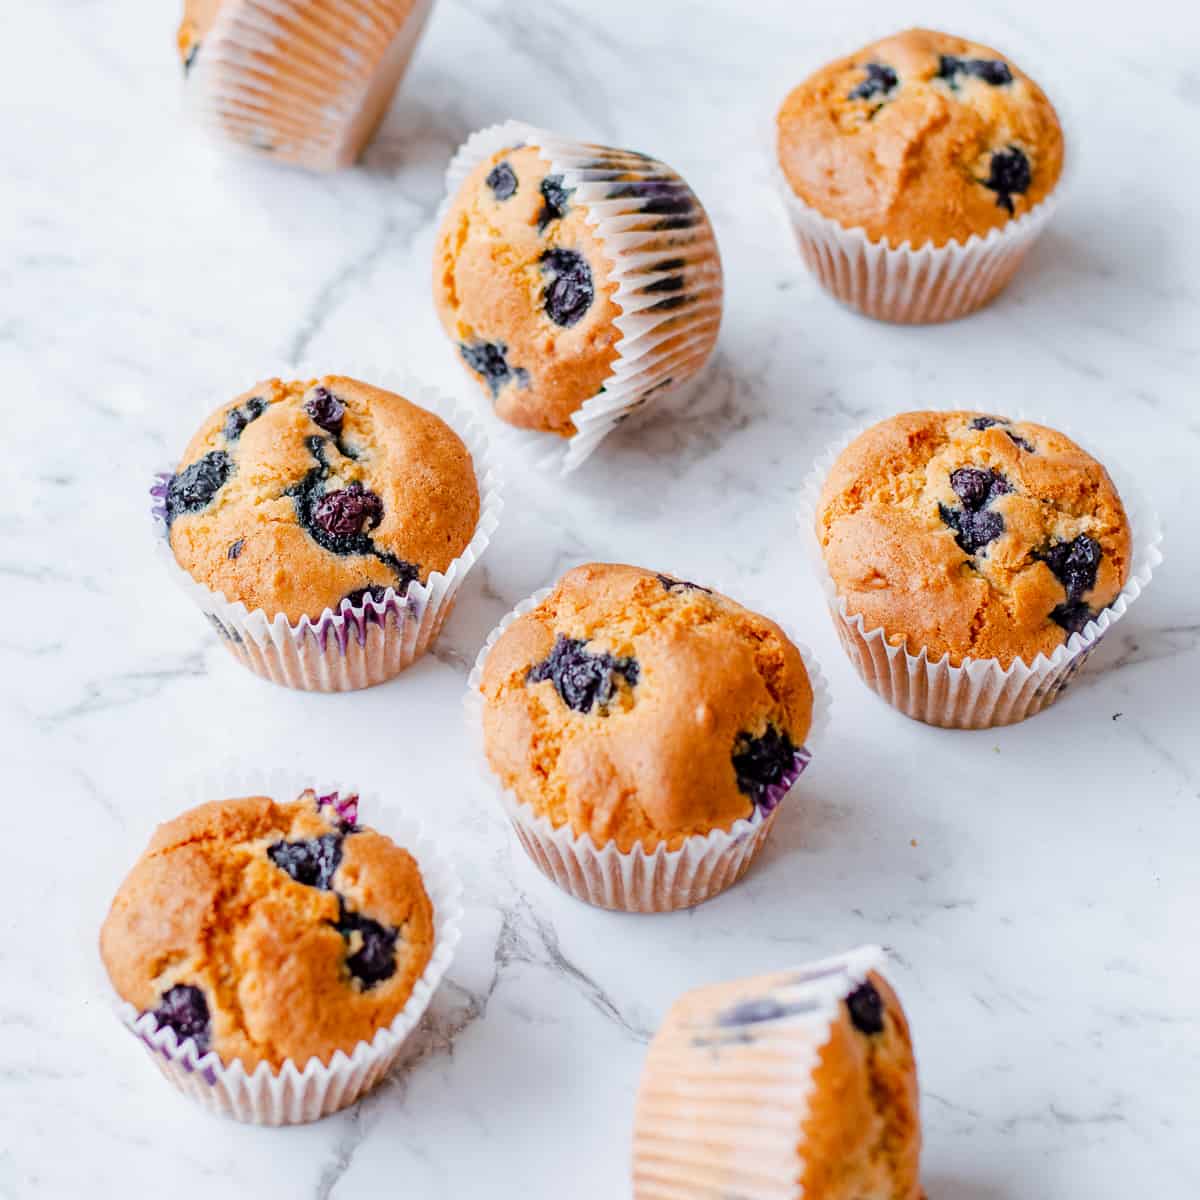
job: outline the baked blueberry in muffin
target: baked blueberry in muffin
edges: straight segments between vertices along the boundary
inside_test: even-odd
[[[1041,654],[1048,655],[1114,601],[1130,574],[1131,532],[1122,502],[1104,467],[1068,438],[1051,428],[968,412],[914,412],[882,421],[855,440],[838,458],[824,486],[816,515],[816,531],[834,587],[851,615],[861,615],[866,630],[882,627],[889,641],[931,661],[994,658],[1005,668],[1017,657],[1030,664]]]
[[[271,617],[281,612],[292,622],[386,595],[389,587],[402,597],[411,583],[445,571],[471,540],[479,517],[480,498],[471,457],[461,439],[439,417],[396,395],[346,377],[331,377],[305,382],[265,381],[211,415],[190,442],[164,496],[166,531],[177,562],[198,582]]]
[[[689,836],[731,827],[737,820],[769,815],[803,770],[813,707],[813,690],[799,651],[775,624],[709,589],[631,566],[592,564],[569,571],[545,600],[510,625],[489,652],[482,671],[483,725],[488,761],[504,787],[537,814],[601,846],[613,842],[622,851],[679,846]]]
[[[120,997],[175,1031],[178,1040],[194,1039],[198,1053],[214,1050],[225,1065],[239,1058],[248,1071],[263,1061],[276,1070],[288,1058],[301,1066],[313,1056],[327,1062],[337,1049],[349,1053],[400,1014],[432,955],[435,917],[416,862],[407,851],[356,819],[355,798],[306,792],[288,803],[260,796],[214,802],[195,808],[161,826],[119,889],[100,934],[101,953],[111,981]]]

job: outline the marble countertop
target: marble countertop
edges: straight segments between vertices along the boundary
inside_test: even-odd
[[[702,982],[773,969],[873,940],[889,945],[920,1061],[930,1200],[1082,1200],[1138,1194],[1180,1200],[1200,1193],[1193,1118],[1200,1089],[1199,910],[1200,488],[1199,29],[1177,4],[1147,0],[1134,24],[1108,21],[1084,0],[923,2],[910,16],[997,44],[1040,76],[1068,119],[1073,166],[1066,203],[1014,286],[988,311],[948,328],[894,329],[846,313],[818,291],[791,250],[769,190],[762,124],[789,79],[903,20],[864,0],[846,0],[815,16],[792,2],[441,0],[404,89],[361,167],[319,178],[215,153],[181,122],[173,4],[80,0],[16,6],[0,92],[7,160],[0,188],[0,348],[7,478],[0,530],[4,895],[0,927],[0,1196],[347,1197],[615,1198],[627,1194],[631,1107],[646,1043],[674,996]],[[682,170],[710,208],[725,255],[729,300],[718,358],[700,387],[619,432],[568,482],[510,469],[506,519],[433,654],[392,684],[347,698],[289,693],[244,673],[154,564],[144,515],[148,474],[173,458],[200,413],[280,362],[396,362],[446,389],[474,395],[434,319],[427,288],[434,219],[446,159],[471,129],[511,116],[660,155]],[[207,1117],[170,1089],[114,1019],[96,982],[95,935],[118,871],[200,771],[281,761],[388,791],[434,828],[467,880],[465,943],[400,1072],[357,1108],[310,1127],[273,1132]],[[469,665],[488,630],[520,598],[586,559],[633,561],[722,585],[795,628],[821,661],[835,694],[832,728],[756,870],[734,891],[695,911],[650,919],[592,911],[558,892],[525,858],[485,786],[464,763],[460,701]],[[852,425],[906,408],[949,403],[1044,414],[1141,479],[1167,524],[1166,565],[1059,705],[1023,726],[973,734],[922,727],[889,710],[864,689],[841,653],[793,531],[791,498],[814,454]]]

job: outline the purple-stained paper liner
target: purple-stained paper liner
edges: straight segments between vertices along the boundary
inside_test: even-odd
[[[343,820],[361,820],[410,852],[417,862],[434,911],[435,940],[432,956],[402,1011],[370,1040],[334,1054],[326,1064],[315,1057],[303,1064],[287,1059],[278,1071],[263,1063],[249,1073],[239,1060],[224,1064],[214,1050],[200,1055],[193,1038],[180,1042],[172,1028],[159,1028],[152,1013],[142,1013],[116,995],[98,963],[99,986],[107,988],[118,1018],[145,1046],[164,1077],[208,1110],[246,1123],[274,1126],[312,1122],[350,1105],[386,1077],[451,964],[462,933],[461,885],[453,866],[420,825],[390,803],[343,786],[314,785],[312,778],[293,771],[237,772],[207,777],[186,789],[179,812],[209,800],[261,794],[286,803],[310,789],[333,805]],[[121,867],[126,872],[133,864],[133,857]]]
[[[723,274],[716,238],[702,204],[682,178],[665,164],[623,151],[571,140],[515,120],[477,131],[460,147],[446,171],[447,194],[436,220],[440,227],[464,180],[479,163],[497,151],[520,144],[536,146],[580,204],[588,206],[588,218],[613,265],[610,276],[618,286],[613,300],[622,311],[614,323],[623,335],[617,344],[618,355],[601,393],[585,401],[571,417],[577,431],[567,440],[550,433],[520,429],[497,422],[495,441],[533,459],[538,466],[564,475],[580,467],[618,423],[653,400],[696,377],[707,366],[718,335],[723,310]],[[693,200],[700,221],[693,226],[643,230],[648,189],[664,186],[662,172],[670,172],[669,187]],[[684,289],[665,298],[655,286],[663,279],[658,268],[664,257],[688,260],[682,270]],[[644,164],[647,180],[640,188],[626,177],[637,174],[639,162]]]
[[[357,607],[344,602],[337,613],[328,608],[316,619],[305,616],[292,624],[282,612],[273,618],[193,579],[176,561],[166,536],[165,495],[170,473],[157,474],[150,490],[155,550],[166,570],[199,606],[230,652],[247,668],[277,684],[310,691],[350,691],[372,686],[393,678],[427,651],[449,614],[463,580],[489,544],[503,509],[500,478],[484,430],[471,413],[440,393],[397,372],[384,369],[323,371],[308,366],[275,368],[252,378],[308,379],[334,373],[356,378],[399,395],[439,416],[458,434],[471,454],[480,495],[480,515],[472,540],[444,572],[433,572],[425,582],[413,581],[401,596],[390,585],[380,600],[368,595]],[[248,373],[229,395],[237,395],[253,382]]]
[[[194,119],[211,136],[242,151],[314,170],[326,171],[352,165],[383,116],[415,50],[431,10],[433,0],[416,0],[411,4],[379,0],[225,0],[198,47],[187,75],[185,94]]]
[[[887,957],[878,946],[865,946],[836,957],[745,980],[741,995],[736,984],[722,984],[690,992],[687,1012],[671,1010],[651,1043],[642,1072],[633,1121],[632,1175],[634,1200],[681,1200],[685,1197],[753,1196],[757,1200],[800,1200],[804,1163],[803,1129],[810,1107],[821,1048],[828,1042],[843,1000],[873,972],[882,973]]]
[[[589,833],[577,837],[568,824],[558,827],[520,800],[511,789],[502,788],[487,763],[482,730],[483,700],[479,687],[487,655],[506,629],[517,619],[540,604],[554,589],[545,587],[517,605],[487,637],[469,677],[464,704],[469,736],[480,772],[496,792],[523,847],[543,873],[571,895],[601,908],[632,912],[665,912],[694,906],[726,890],[739,880],[764,846],[782,803],[812,760],[811,749],[827,728],[831,703],[828,685],[810,650],[784,630],[800,652],[813,690],[812,720],[806,743],[797,753],[789,780],[770,789],[770,803],[756,807],[751,817],[738,819],[729,829],[689,837],[677,851],[661,844],[649,852],[639,844],[625,854],[612,842],[598,847]]]
[[[1018,657],[1005,669],[997,659],[964,659],[960,666],[951,666],[949,653],[932,661],[925,650],[912,656],[902,644],[893,644],[882,627],[868,629],[862,616],[850,614],[827,569],[814,526],[822,487],[841,451],[878,421],[867,422],[839,439],[816,458],[799,493],[798,516],[803,540],[814,574],[823,588],[840,641],[865,683],[890,704],[912,718],[946,728],[981,729],[1019,722],[1043,710],[1061,695],[1102,638],[1150,583],[1155,568],[1162,562],[1160,520],[1136,482],[1100,456],[1121,498],[1133,534],[1130,575],[1114,602],[1048,656],[1040,653],[1031,664]],[[1019,411],[1010,415],[1013,421],[1027,421],[1058,430],[1080,445],[1085,443],[1064,425]]]

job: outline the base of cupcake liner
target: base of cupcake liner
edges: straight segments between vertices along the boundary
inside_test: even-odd
[[[474,418],[438,392],[394,372],[372,368],[358,377],[402,396],[444,420],[463,441],[471,455],[480,497],[479,518],[471,541],[444,572],[433,572],[424,583],[413,581],[402,595],[389,586],[381,600],[367,596],[357,607],[345,603],[337,613],[327,608],[319,618],[304,617],[292,624],[283,613],[270,618],[260,609],[251,610],[194,580],[176,561],[166,533],[166,496],[172,474],[158,473],[150,490],[155,552],[168,572],[199,607],[234,658],[253,673],[276,684],[315,692],[345,692],[375,686],[396,677],[427,652],[452,612],[460,586],[487,547],[503,510],[500,478],[493,465],[489,443]],[[317,378],[323,373],[308,367],[277,370],[278,378]]]
[[[599,908],[632,913],[664,913],[692,907],[715,897],[739,881],[765,845],[779,808],[763,816],[736,822],[732,830],[688,838],[680,849],[671,852],[663,845],[650,852],[639,846],[624,854],[612,843],[598,849],[589,837],[579,838],[566,826],[554,830],[545,818],[537,818],[509,794],[505,806],[520,843],[544,875],[573,897]]]
[[[199,122],[213,135],[253,154],[314,170],[326,171],[352,165],[381,122],[412,57],[431,11],[433,0],[417,0],[411,5],[374,3],[370,0],[324,0],[317,6],[296,4],[296,0],[241,0],[223,7],[200,47],[187,91]]]
[[[952,666],[948,656],[931,662],[926,654],[912,655],[903,643],[890,642],[883,628],[867,629],[861,616],[849,613],[828,572],[814,526],[822,487],[841,452],[874,423],[861,425],[817,457],[802,486],[797,513],[810,565],[824,592],[839,640],[863,681],[883,699],[909,717],[940,728],[981,729],[1017,723],[1043,711],[1061,697],[1103,637],[1144,591],[1163,558],[1160,546],[1163,536],[1160,520],[1137,484],[1118,469],[1107,468],[1123,503],[1132,533],[1130,568],[1126,583],[1111,603],[1049,655],[1039,654],[1031,664],[1018,658],[1004,668],[998,659],[965,659],[960,666]],[[1011,418],[1056,428],[1082,446],[1070,429],[1018,411]]]
[[[576,431],[568,438],[527,430],[513,430],[507,439],[529,453],[538,467],[566,474],[583,465],[610,431],[631,413],[695,376],[709,361],[719,333],[724,299],[723,271],[714,232],[701,203],[683,179],[667,165],[636,153],[570,140],[514,120],[477,131],[460,148],[446,171],[447,196],[437,219],[439,227],[468,174],[495,152],[518,145],[535,145],[579,205],[587,205],[588,219],[613,266],[608,276],[618,285],[612,300],[622,312],[613,322],[620,332],[617,357],[600,393],[586,400],[571,416]]]
[[[118,1018],[138,1038],[164,1077],[208,1111],[246,1123],[273,1127],[314,1122],[354,1103],[382,1081],[401,1056],[406,1040],[419,1023],[452,962],[462,932],[461,884],[452,865],[418,823],[390,804],[381,804],[369,795],[358,798],[361,821],[410,851],[417,862],[434,911],[435,937],[432,955],[402,1011],[369,1042],[360,1042],[348,1053],[338,1050],[326,1064],[313,1057],[302,1067],[289,1059],[276,1071],[264,1062],[248,1072],[239,1060],[225,1065],[213,1051],[200,1055],[192,1039],[180,1043],[173,1028],[158,1025],[152,1013],[139,1013],[132,1005],[114,999]],[[207,780],[191,789],[193,804],[223,796],[261,795],[290,800],[312,785],[311,780],[292,771],[254,772]],[[352,788],[317,788],[318,793],[352,794]]]
[[[779,170],[776,180],[801,256],[820,284],[841,302],[864,315],[889,323],[924,324],[952,321],[983,308],[1006,286],[1050,221],[1058,204],[1054,192],[1029,212],[982,237],[973,234],[966,243],[952,242],[940,247],[927,245],[915,250],[907,244],[893,248],[885,241],[872,241],[861,228],[848,229],[798,199]]]
[[[814,1089],[814,1073],[842,1001],[873,971],[881,971],[886,957],[878,946],[866,946],[837,957],[746,981],[740,994],[736,983],[718,985],[692,993],[686,1015],[674,1007],[651,1043],[643,1070],[635,1108],[632,1158],[633,1196],[638,1200],[693,1200],[751,1196],[758,1200],[799,1200],[804,1171],[802,1130]],[[739,1020],[739,1009],[746,1009],[748,1021]]]
[[[468,680],[463,706],[470,741],[481,776],[494,788],[521,844],[543,874],[572,896],[594,906],[615,911],[654,913],[674,911],[699,904],[730,888],[742,878],[765,845],[781,805],[785,802],[812,760],[811,748],[828,727],[831,699],[827,683],[809,648],[791,638],[801,655],[813,690],[812,718],[805,745],[795,752],[793,769],[771,790],[749,819],[738,819],[731,828],[689,837],[677,851],[662,845],[649,852],[640,845],[623,854],[613,842],[598,848],[590,835],[576,836],[569,825],[554,827],[547,817],[540,816],[501,785],[489,767],[483,742],[483,697],[479,690],[485,662],[492,648],[513,622],[533,609],[552,593],[552,588],[542,588],[521,602],[501,620],[482,645]],[[728,595],[717,583],[716,592]]]

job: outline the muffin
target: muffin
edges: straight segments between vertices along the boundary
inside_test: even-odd
[[[876,629],[885,643],[929,665],[955,668],[985,659],[1004,673],[1020,662],[1026,672],[1040,663],[1062,664],[1072,647],[1079,650],[1099,636],[1094,621],[1117,598],[1129,577],[1133,549],[1131,527],[1120,497],[1104,467],[1064,435],[1045,426],[980,413],[932,411],[901,414],[871,427],[842,450],[825,480],[815,509],[815,534],[840,607],[840,632],[861,670],[870,656],[864,643]]]
[[[432,0],[185,0],[183,18],[177,32],[177,47],[188,81],[189,94],[203,117],[221,136],[244,149],[313,169],[326,170],[352,164],[384,116],[432,7]]]
[[[101,955],[116,994],[161,1028],[173,1029],[178,1043],[191,1039],[198,1055],[215,1054],[225,1067],[237,1060],[248,1073],[262,1063],[275,1073],[288,1061],[300,1068],[314,1058],[327,1065],[338,1050],[348,1055],[394,1021],[407,1004],[433,953],[434,911],[413,855],[371,828],[356,824],[354,804],[308,791],[289,803],[259,796],[204,803],[161,826],[118,890],[100,936]]]
[[[907,1021],[895,993],[875,968],[883,958],[880,952],[868,948],[843,957],[769,975],[696,989],[676,1002],[651,1044],[643,1071],[634,1120],[633,1157],[634,1197],[700,1200],[737,1196],[815,1200],[923,1200],[918,1169],[921,1137],[916,1069]]]
[[[777,153],[784,189],[804,257],[839,298],[874,316],[901,321],[948,319],[983,305],[1005,285],[1032,243],[1034,221],[1059,183],[1064,159],[1063,133],[1052,104],[1035,82],[995,50],[942,33],[915,29],[885,39],[822,68],[789,94],[777,114]]]
[[[571,437],[582,432],[580,408],[599,397],[606,430],[622,413],[693,375],[706,361],[715,343],[721,314],[722,274],[712,229],[700,202],[684,181],[666,165],[636,153],[570,142],[512,123],[479,133],[463,148],[448,174],[449,199],[436,240],[433,275],[434,302],[444,328],[501,419],[520,428]]]
[[[628,565],[591,564],[569,571],[549,594],[510,621],[485,648],[477,681],[484,752],[505,796],[518,833],[540,866],[577,896],[612,907],[679,907],[700,900],[735,881],[765,839],[779,804],[809,761],[805,743],[813,721],[814,691],[802,654],[776,624],[699,585]],[[606,872],[626,870],[632,857],[672,863],[671,887],[651,879],[647,895],[623,893],[624,883]],[[579,873],[596,853],[609,865],[590,887]]]
[[[332,648],[324,631],[331,617],[351,619],[373,683],[406,665],[384,660],[397,649],[384,644],[390,628],[397,638],[425,617],[423,607],[447,576],[469,566],[463,559],[481,523],[481,497],[474,459],[461,437],[439,416],[395,394],[346,377],[328,376],[303,382],[264,381],[214,412],[191,439],[175,472],[161,484],[159,515],[174,561],[199,588],[202,600],[232,649],[256,670],[261,665],[246,644],[250,634],[265,656],[266,630],[282,628],[321,651],[310,664],[318,674],[334,669],[325,652],[346,655],[350,648],[341,625]],[[277,679],[300,686],[320,686],[314,679]],[[247,614],[259,619],[247,630]],[[317,629],[307,641],[302,630]]]

